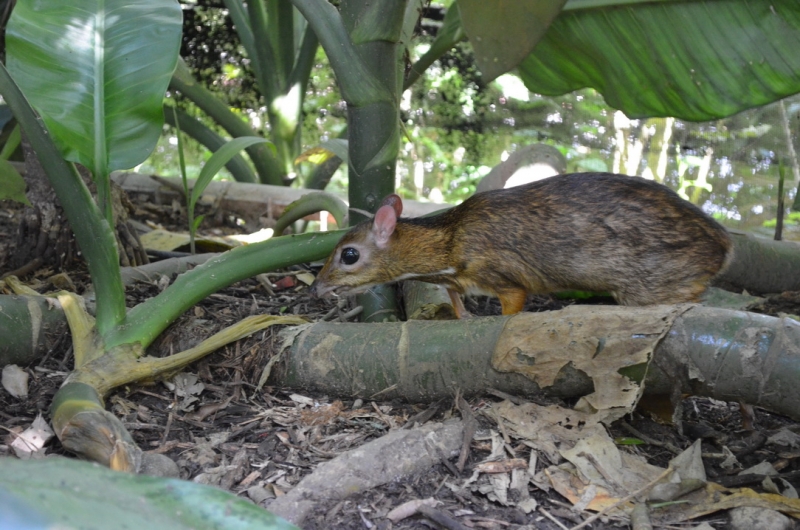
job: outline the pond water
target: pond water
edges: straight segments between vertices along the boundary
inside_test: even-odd
[[[398,188],[423,200],[457,202],[472,193],[481,176],[511,153],[531,143],[544,143],[555,147],[564,155],[568,171],[608,171],[650,178],[670,186],[728,227],[772,237],[775,229],[780,172],[784,173],[785,222],[783,238],[800,241],[800,208],[793,208],[800,180],[797,134],[800,129],[800,95],[712,122],[692,123],[670,118],[630,120],[625,115],[606,106],[600,95],[590,89],[555,98],[547,98],[521,91],[518,96],[501,95],[479,119],[479,127],[464,121],[439,120],[432,110],[424,121],[412,114],[406,124],[414,141],[406,144],[398,164]]]

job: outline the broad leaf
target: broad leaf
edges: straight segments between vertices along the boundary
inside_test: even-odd
[[[0,458],[0,528],[143,528],[149,530],[217,529],[290,530],[296,527],[267,511],[220,489],[177,479],[167,479],[116,472],[95,464],[64,458],[57,457],[40,460],[22,461],[12,458]]]
[[[475,54],[475,58],[485,80],[489,81],[517,66],[531,51],[545,33],[549,25],[560,11],[566,0],[458,0],[458,5],[464,30],[469,38]]]
[[[182,16],[179,2],[172,0],[19,0],[8,23],[6,38],[8,69],[33,106],[42,116],[49,130],[65,158],[89,167],[95,174],[130,168],[142,162],[152,151],[161,132],[163,117],[161,103],[177,59],[180,42]]]
[[[657,2],[574,0],[567,4],[533,52],[519,65],[519,73],[530,91],[554,96],[588,86],[597,89],[611,106],[622,110],[630,117],[672,116],[687,120],[702,121],[729,116],[742,110],[772,102],[800,91],[800,3],[796,0],[714,0]]]

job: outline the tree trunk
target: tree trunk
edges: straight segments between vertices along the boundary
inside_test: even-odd
[[[27,141],[23,139],[22,145],[26,162],[25,179],[28,186],[27,196],[33,206],[25,208],[20,224],[15,246],[7,266],[13,270],[8,273],[23,276],[45,265],[60,271],[74,263],[79,254],[72,231],[66,223],[54,191],[50,185],[45,172]]]
[[[23,138],[22,146],[25,157],[25,167],[24,176],[28,187],[27,196],[33,206],[25,208],[19,227],[17,238],[9,259],[5,265],[6,271],[3,276],[11,275],[24,276],[42,267],[46,266],[58,271],[74,269],[80,259],[80,252],[72,230],[66,222],[61,206],[42,166],[27,140]],[[112,206],[114,213],[117,243],[120,251],[120,265],[125,266],[135,266],[148,263],[148,258],[135,231],[128,223],[128,211],[133,210],[122,189],[112,185]],[[85,170],[78,168],[91,189],[95,189]]]

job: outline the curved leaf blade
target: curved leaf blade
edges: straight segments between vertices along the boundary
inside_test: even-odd
[[[596,88],[610,105],[623,111],[631,118],[671,116],[694,121],[717,119],[800,92],[800,12],[800,4],[794,0],[696,0],[681,2],[603,2],[601,7],[591,8],[592,3],[568,4],[530,55],[519,65],[519,73],[529,90],[546,95],[557,95],[586,87]],[[586,5],[586,9],[569,9],[574,5]]]
[[[533,49],[545,33],[548,27],[561,10],[567,0],[458,0],[458,5],[464,30],[468,36],[475,53],[475,58],[486,82],[490,81],[517,66]]]
[[[173,0],[40,0],[18,2],[9,21],[7,32],[7,67],[33,106],[41,115],[63,155],[70,161],[79,162],[97,173],[130,168],[142,162],[150,153],[158,140],[163,122],[162,100],[177,60],[181,33],[182,15],[179,3]]]
[[[215,152],[204,165],[192,190],[190,202],[190,208],[193,208],[202,193],[217,173],[235,156],[248,147],[260,143],[265,143],[274,148],[270,141],[260,137],[244,136],[233,139],[226,143]]]
[[[321,143],[320,147],[326,149],[346,162],[348,161],[349,153],[349,147],[348,140],[339,138],[334,138]]]

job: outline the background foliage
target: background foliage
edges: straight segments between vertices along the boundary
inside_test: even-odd
[[[477,181],[511,152],[529,143],[542,142],[555,146],[568,158],[568,171],[611,171],[655,177],[676,189],[683,189],[688,198],[730,225],[755,228],[775,221],[778,166],[783,163],[793,178],[787,140],[798,149],[796,132],[800,123],[800,98],[793,96],[784,101],[787,123],[783,122],[778,103],[745,111],[727,119],[696,123],[662,118],[629,120],[615,112],[595,89],[584,89],[561,96],[550,97],[531,93],[514,73],[487,84],[477,68],[471,45],[462,43],[440,58],[404,96],[401,106],[404,133],[397,170],[397,188],[404,197],[441,202],[458,202],[473,193]],[[184,2],[184,39],[181,51],[197,77],[262,133],[269,127],[249,65],[221,1]],[[304,105],[303,146],[306,150],[338,136],[346,126],[346,110],[323,51],[318,50]],[[428,6],[415,34],[413,61],[425,52],[441,26],[445,8],[435,4]],[[167,130],[157,149],[141,170],[174,176],[178,168],[173,134]],[[340,169],[327,189],[344,193],[347,185],[346,167]],[[204,149],[190,146],[190,164],[199,170]],[[298,166],[301,177],[307,176],[314,166],[306,161]],[[666,150],[666,166],[660,175],[657,169],[662,150]],[[177,103],[202,119],[191,103]],[[792,203],[798,182],[789,188],[788,204]],[[668,124],[672,134],[665,142],[664,133]]]

